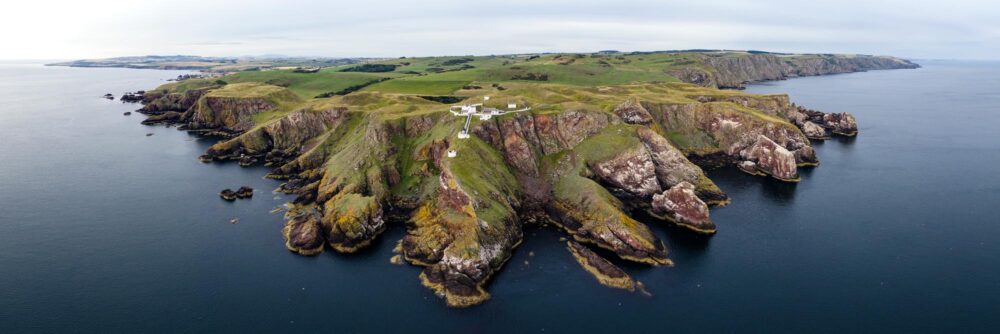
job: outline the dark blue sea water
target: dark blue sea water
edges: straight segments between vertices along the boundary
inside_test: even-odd
[[[285,250],[280,233],[282,217],[268,212],[287,200],[269,193],[278,183],[262,178],[266,169],[200,163],[195,158],[212,143],[173,129],[138,125],[142,115],[122,116],[136,106],[100,99],[101,95],[155,86],[183,72],[49,67],[27,64],[0,64],[0,333],[41,332],[190,332],[548,332],[982,332],[1000,332],[1000,130],[1000,63],[925,61],[923,69],[884,71],[797,79],[751,86],[750,93],[787,92],[799,104],[829,112],[853,112],[861,124],[858,138],[815,143],[822,166],[804,171],[801,184],[785,184],[723,168],[710,174],[734,201],[730,206],[712,211],[720,233],[707,239],[652,223],[653,230],[666,240],[676,267],[656,268],[624,264],[625,269],[647,285],[653,297],[601,287],[574,262],[555,231],[531,228],[509,263],[488,288],[494,297],[482,306],[461,310],[449,309],[416,279],[420,268],[390,265],[391,248],[405,231],[395,225],[369,251],[347,256],[328,252],[316,257],[300,257]],[[215,196],[219,189],[243,185],[256,187],[254,199],[227,203]]]

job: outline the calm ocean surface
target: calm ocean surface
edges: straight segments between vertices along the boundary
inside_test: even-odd
[[[182,71],[45,67],[34,64],[0,64],[0,333],[41,332],[329,332],[653,332],[999,332],[1000,317],[1000,63],[925,61],[923,69],[884,71],[807,78],[753,85],[749,93],[789,93],[796,103],[826,112],[852,111],[861,125],[858,138],[815,143],[822,166],[804,171],[801,184],[786,184],[743,174],[731,168],[712,171],[710,176],[734,199],[731,205],[711,212],[720,232],[712,238],[698,237],[651,222],[653,230],[667,242],[676,267],[654,268],[624,264],[624,268],[647,285],[653,297],[601,287],[575,263],[554,230],[528,228],[525,241],[489,287],[494,298],[481,306],[463,310],[449,309],[417,280],[418,267],[390,265],[391,249],[405,231],[396,224],[367,251],[348,256],[328,252],[316,257],[300,257],[285,250],[281,236],[282,216],[268,212],[288,200],[269,193],[279,183],[262,178],[267,169],[201,163],[196,159],[212,142],[169,128],[140,126],[142,115],[122,116],[138,106],[100,99],[100,95],[154,87]],[[258,189],[253,199],[230,203],[218,200],[217,191],[243,185]]]

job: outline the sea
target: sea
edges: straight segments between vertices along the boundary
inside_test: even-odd
[[[405,233],[404,225],[395,222],[369,249],[348,256],[329,251],[314,257],[297,256],[284,248],[280,207],[291,198],[270,192],[280,183],[264,178],[266,167],[241,168],[235,163],[201,163],[197,159],[215,140],[160,126],[143,126],[135,105],[103,99],[101,95],[152,88],[185,71],[51,67],[34,62],[0,63],[0,333],[420,333],[647,333],[1000,332],[1000,62],[923,60],[921,69],[874,71],[753,84],[745,91],[759,94],[786,93],[798,104],[824,112],[853,112],[860,125],[859,136],[813,143],[822,165],[801,170],[802,182],[793,184],[747,175],[727,166],[708,173],[732,199],[732,204],[711,211],[719,232],[712,237],[697,236],[656,221],[645,221],[667,244],[674,267],[652,267],[615,261],[645,286],[650,295],[602,287],[575,262],[555,228],[526,227],[524,242],[488,287],[493,299],[477,307],[453,310],[418,281],[419,267],[391,264],[392,248]],[[219,190],[247,185],[257,189],[253,199],[227,202],[218,198]]]

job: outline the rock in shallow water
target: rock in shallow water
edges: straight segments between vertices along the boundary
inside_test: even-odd
[[[253,196],[253,192],[254,192],[253,188],[246,186],[241,186],[235,193],[236,197],[241,199],[250,198]]]
[[[829,128],[830,128],[833,133],[845,136],[855,136],[858,131],[856,119],[849,113],[844,112],[842,113],[828,113],[823,116],[824,125]]]
[[[635,282],[630,276],[618,267],[609,261],[588,248],[575,241],[567,241],[567,248],[572,254],[579,264],[596,278],[600,284],[610,287],[634,291],[635,287]]]
[[[827,134],[826,130],[822,127],[810,121],[803,121],[801,128],[805,135],[810,139],[828,139],[829,137]]]
[[[794,154],[765,136],[759,135],[755,144],[741,152],[741,156],[750,161],[755,163],[756,170],[783,181],[797,182],[799,178],[797,172],[797,164]],[[745,165],[741,163],[740,167],[744,169]]]
[[[315,255],[321,253],[324,249],[324,240],[319,220],[311,209],[299,209],[290,211],[286,215],[287,221],[282,231],[286,244],[286,248],[293,252],[303,255]]]
[[[228,188],[223,190],[219,193],[220,197],[225,200],[230,201],[234,201],[237,197],[236,192]]]
[[[716,232],[716,227],[710,218],[708,206],[696,196],[694,185],[686,182],[682,182],[660,194],[654,195],[651,206],[652,214],[655,216],[667,219],[680,226],[702,233],[712,234]]]

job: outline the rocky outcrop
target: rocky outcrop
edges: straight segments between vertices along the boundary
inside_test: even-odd
[[[823,125],[831,130],[835,134],[846,136],[855,136],[858,131],[857,123],[853,115],[846,113],[829,113],[824,115],[823,116]]]
[[[274,109],[277,105],[265,99],[257,97],[248,98],[220,97],[206,96],[200,100],[189,112],[187,116],[187,128],[191,130],[212,130],[217,133],[234,134],[241,133],[253,127],[254,123],[253,119],[254,115]]]
[[[392,148],[386,124],[370,116],[366,122],[354,130],[355,139],[330,158],[330,162],[325,166],[317,186],[315,202],[320,203],[322,208],[320,220],[326,241],[334,250],[344,253],[354,252],[367,245],[385,229],[385,218],[383,208],[389,194],[388,171],[394,169],[394,165],[384,163]]]
[[[519,205],[520,191],[513,175],[499,171],[474,169],[481,163],[492,165],[502,163],[498,155],[485,146],[465,145],[461,158],[447,160],[439,156],[434,157],[435,164],[441,171],[436,179],[433,192],[420,205],[411,217],[407,234],[400,242],[400,250],[407,261],[425,267],[420,276],[424,285],[432,289],[452,307],[465,307],[479,304],[490,297],[483,287],[488,280],[508,259],[512,250],[521,241],[522,231],[516,212]],[[452,170],[462,170],[469,174],[458,175]],[[463,159],[467,154],[471,158]]]
[[[631,291],[635,290],[636,283],[631,277],[617,266],[586,247],[574,241],[567,241],[567,248],[582,267],[596,278],[600,284],[610,287]]]
[[[694,67],[680,67],[682,68],[673,69],[668,72],[671,75],[679,79],[680,81],[706,87],[717,87],[717,85],[712,74],[706,70]]]
[[[257,127],[232,139],[226,140],[215,144],[207,150],[201,160],[229,160],[256,161],[261,159],[270,164],[281,163],[289,159],[298,156],[309,140],[331,131],[341,124],[347,117],[347,108],[332,108],[324,110],[317,110],[305,109],[292,112],[281,118]]]
[[[679,226],[693,230],[700,233],[713,234],[716,232],[716,227],[710,218],[709,213],[708,206],[695,195],[695,186],[687,182],[681,182],[660,194],[654,195],[652,201],[651,214],[658,217],[670,220]]]
[[[147,124],[178,124],[185,130],[211,135],[226,137],[233,137],[251,129],[256,125],[256,115],[278,109],[280,105],[287,103],[296,103],[300,101],[298,97],[285,88],[269,85],[249,83],[215,86],[187,90],[181,93],[160,90],[147,93],[144,97],[144,106],[138,111],[151,116],[142,123]]]
[[[317,212],[313,207],[307,208],[299,208],[295,210],[290,210],[285,214],[286,222],[282,231],[286,244],[286,248],[293,252],[303,255],[315,255],[321,253],[324,249],[324,238]]]
[[[703,65],[709,69],[710,80],[695,70],[674,70],[678,78],[685,82],[719,88],[734,88],[741,89],[749,82],[772,80],[782,80],[794,77],[856,72],[886,69],[912,69],[920,66],[907,60],[892,57],[861,55],[829,55],[825,54],[809,55],[792,55],[752,54],[739,54],[701,55]]]
[[[614,252],[621,258],[651,265],[668,265],[672,263],[668,257],[665,245],[643,224],[628,216],[625,205],[597,182],[586,177],[589,157],[571,150],[548,168],[550,172],[546,175],[552,179],[554,186],[552,199],[546,206],[546,210],[557,225],[565,229],[578,241],[589,243]],[[595,145],[599,138],[589,140]]]
[[[675,83],[653,83],[595,87],[517,83],[480,90],[465,89],[455,94],[477,101],[485,94],[532,107],[530,111],[509,112],[486,120],[473,120],[470,136],[457,136],[465,121],[447,112],[446,100],[367,91],[304,101],[285,88],[265,84],[227,83],[219,79],[198,85],[199,80],[167,85],[144,96],[148,124],[176,124],[184,129],[227,137],[207,150],[202,161],[238,160],[241,166],[263,162],[274,167],[269,177],[285,181],[276,190],[296,196],[286,207],[283,234],[287,250],[304,255],[315,255],[328,248],[346,254],[369,246],[393,221],[405,222],[406,234],[399,242],[393,262],[422,266],[420,280],[453,307],[477,305],[490,297],[485,287],[523,239],[523,224],[556,225],[574,239],[567,244],[576,259],[603,284],[629,290],[639,286],[623,270],[591,250],[600,247],[628,261],[656,266],[672,264],[665,242],[632,215],[641,212],[703,234],[717,231],[709,213],[709,205],[726,205],[728,198],[691,159],[736,164],[741,170],[789,181],[798,180],[797,167],[819,164],[809,140],[826,138],[827,133],[851,135],[857,131],[857,123],[850,114],[828,114],[796,106],[783,95],[752,95]],[[746,77],[779,78],[790,74],[762,57],[741,74],[721,75],[701,65],[679,73],[703,85],[715,85]],[[221,197],[233,199],[252,196],[253,190],[243,189],[221,193]]]
[[[609,124],[610,120],[607,114],[596,112],[571,111],[553,115],[544,115],[529,113],[521,113],[487,122],[480,123],[470,131],[501,152],[507,162],[516,168],[518,172],[529,175],[537,175],[537,161],[540,156],[554,154],[573,147],[585,139],[595,134]]]
[[[246,186],[242,186],[237,190],[235,192],[236,197],[242,199],[249,198],[253,197],[254,189],[250,187]]]
[[[740,152],[740,156],[750,162],[754,163],[753,168],[758,172],[766,174],[780,180],[794,182],[798,182],[797,163],[795,157],[792,152],[779,145],[772,140],[765,136],[760,135],[754,145]],[[740,167],[749,172],[751,165],[747,164],[741,164]]]
[[[696,190],[698,197],[712,205],[725,205],[729,200],[728,196],[703,174],[702,169],[688,160],[681,151],[670,144],[668,140],[649,128],[644,127],[636,129],[636,134],[650,155],[655,167],[656,176],[662,188],[667,189],[683,182],[698,185]]]
[[[653,122],[653,118],[645,108],[635,99],[628,99],[613,110],[614,114],[621,118],[625,123],[632,124],[648,125]]]
[[[779,118],[762,117],[743,111],[731,103],[723,102],[707,102],[705,103],[671,104],[650,105],[646,108],[653,112],[667,131],[671,131],[687,139],[687,151],[696,154],[709,154],[719,152],[737,161],[739,152],[755,144],[761,134],[789,150],[795,150],[809,145],[809,140],[796,126]]]
[[[825,129],[822,127],[810,121],[803,121],[801,128],[804,134],[810,139],[815,139],[820,140],[829,138]]]
[[[227,201],[233,201],[237,198],[236,193],[236,192],[231,189],[228,188],[223,190],[219,193],[220,198],[221,198]]]
[[[796,163],[800,166],[818,166],[820,162],[819,161],[814,149],[810,146],[806,146],[793,151]]]
[[[138,110],[141,113],[149,115],[159,115],[168,112],[178,112],[183,113],[192,107],[209,89],[193,89],[180,93],[171,93],[159,91],[147,92],[143,97],[143,107]]]
[[[660,185],[657,177],[656,166],[646,148],[640,146],[624,152],[611,159],[592,163],[591,168],[596,177],[613,187],[621,189],[633,195],[644,198],[660,191]]]

